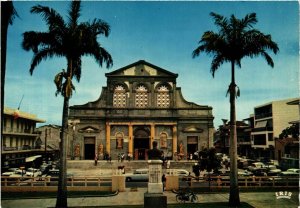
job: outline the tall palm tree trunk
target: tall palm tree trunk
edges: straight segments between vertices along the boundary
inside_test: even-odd
[[[56,204],[56,208],[67,208],[67,172],[66,163],[67,165],[66,158],[66,154],[67,138],[66,133],[68,126],[68,115],[69,101],[69,97],[64,97],[63,109],[62,120],[62,126],[60,138],[61,138],[60,147],[60,157],[59,176],[58,187]]]
[[[237,173],[237,141],[236,120],[236,110],[235,105],[236,93],[235,74],[235,70],[234,66],[235,62],[231,60],[231,70],[232,70],[231,74],[232,78],[231,83],[229,87],[230,97],[230,191],[229,202],[229,206],[236,207],[240,205],[239,191]]]
[[[10,19],[12,14],[12,10],[9,9],[9,4],[12,4],[12,2],[1,2],[1,12],[2,16],[1,23],[1,116],[3,115],[4,109],[4,92],[5,82],[6,62],[7,40],[7,34],[8,30],[9,22]],[[1,127],[3,127],[3,119],[1,119]],[[1,128],[1,135],[3,135],[3,128]]]

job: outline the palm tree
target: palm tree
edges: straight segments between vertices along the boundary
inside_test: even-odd
[[[57,196],[56,207],[67,207],[66,170],[66,152],[65,148],[67,143],[65,131],[67,130],[68,124],[68,116],[69,100],[72,95],[72,91],[75,89],[72,80],[74,75],[78,82],[80,81],[81,73],[81,56],[86,55],[93,56],[98,64],[102,67],[103,62],[105,62],[107,68],[111,67],[113,63],[111,55],[97,42],[97,36],[100,35],[108,36],[110,31],[110,26],[105,22],[99,19],[95,19],[90,22],[77,23],[80,16],[80,1],[72,1],[70,7],[68,14],[67,22],[65,22],[61,15],[51,8],[39,5],[35,6],[31,8],[31,13],[40,14],[48,26],[48,32],[39,32],[31,31],[23,33],[23,41],[22,45],[24,49],[28,51],[32,50],[34,54],[31,64],[30,71],[31,75],[39,63],[43,60],[54,57],[65,57],[67,62],[67,69],[57,74],[54,81],[57,88],[56,95],[60,94],[64,97],[62,119],[62,123],[60,149],[60,171]]]
[[[230,175],[230,189],[229,206],[239,206],[240,203],[239,194],[237,172],[237,144],[236,121],[235,99],[240,93],[235,81],[235,66],[241,67],[241,62],[242,58],[247,57],[253,58],[256,57],[261,56],[266,60],[268,65],[272,67],[274,66],[273,60],[266,51],[271,50],[275,55],[279,50],[279,49],[276,43],[272,41],[271,35],[266,35],[253,28],[253,25],[257,23],[256,13],[247,14],[243,19],[237,19],[233,14],[229,19],[213,12],[209,14],[214,18],[214,23],[219,29],[218,33],[211,31],[206,31],[202,36],[198,47],[193,52],[193,58],[197,57],[203,52],[214,55],[211,65],[211,72],[213,77],[218,68],[225,62],[229,62],[231,65],[231,82],[227,91],[230,95],[230,166],[231,170]]]
[[[8,26],[12,24],[14,19],[18,15],[13,5],[13,1],[1,1],[1,48],[1,97],[1,115],[3,115],[4,103],[4,93],[6,65],[6,58],[7,42],[7,38]],[[3,126],[2,124],[3,120],[1,118],[1,126]],[[2,134],[3,129],[1,127],[1,136]]]

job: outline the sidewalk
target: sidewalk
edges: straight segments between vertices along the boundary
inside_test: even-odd
[[[68,207],[96,207],[107,206],[134,205],[143,205],[144,201],[144,194],[147,190],[147,188],[138,188],[138,191],[132,192],[128,189],[124,192],[120,192],[118,195],[110,197],[91,197],[69,198],[68,201]],[[300,192],[293,191],[292,194],[291,199],[284,199],[286,198],[278,199],[276,197],[275,192],[256,192],[240,193],[240,201],[247,203],[253,207],[258,208],[297,208],[299,205],[298,197]],[[55,207],[56,198],[47,198],[45,199],[26,199],[4,200],[1,201],[1,208],[40,208]],[[207,194],[197,194],[199,202],[199,206],[203,205],[205,208],[205,203],[228,202],[229,198],[229,193],[215,193]],[[163,192],[167,197],[167,204],[177,204],[174,192]]]

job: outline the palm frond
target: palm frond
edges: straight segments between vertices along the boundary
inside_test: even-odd
[[[210,70],[212,74],[213,78],[215,74],[215,73],[219,68],[226,60],[224,56],[221,55],[223,54],[218,54],[216,55],[215,55],[212,61],[211,66],[211,70]]]
[[[269,66],[270,65],[273,69],[274,66],[274,63],[272,59],[268,53],[264,51],[261,51],[261,54],[267,62]]]
[[[39,5],[32,7],[30,13],[40,14],[46,22],[49,27],[49,30],[52,31],[54,30],[61,31],[65,30],[65,23],[61,15],[51,8]]]
[[[104,21],[100,19],[94,19],[88,26],[94,31],[96,35],[101,34],[102,34],[106,37],[108,37],[110,32],[110,28],[109,24]]]
[[[43,47],[44,46],[57,44],[55,39],[53,35],[51,33],[47,32],[38,32],[31,31],[23,33],[23,35],[22,48],[27,51],[31,50],[35,53],[37,53],[39,46]]]
[[[223,16],[213,12],[211,12],[210,15],[211,16],[214,18],[215,22],[215,24],[221,28],[222,28],[227,25],[228,25],[228,21],[226,17]]]
[[[81,8],[80,10],[81,5],[80,7],[81,2],[79,1],[72,1],[71,4],[70,9],[68,13],[68,15],[69,23],[68,23],[70,28],[75,28],[78,24],[78,20],[80,16],[80,12]]]
[[[36,53],[35,52],[32,60],[31,63],[30,71],[29,69],[31,75],[32,75],[35,68],[42,60],[46,60],[48,58],[52,58],[54,56],[59,56],[59,54],[54,50],[50,48],[44,48],[40,50]]]
[[[247,27],[248,28],[253,28],[253,24],[256,24],[257,22],[256,13],[249,13],[251,14],[247,14],[241,21],[241,25],[245,28]]]

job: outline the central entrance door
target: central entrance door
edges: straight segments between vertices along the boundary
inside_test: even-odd
[[[95,137],[85,137],[84,140],[84,159],[87,160],[94,160],[95,154]]]
[[[150,147],[150,138],[149,133],[147,130],[143,129],[138,129],[134,134],[134,156],[135,160],[146,160],[148,159],[148,155],[147,153]]]

